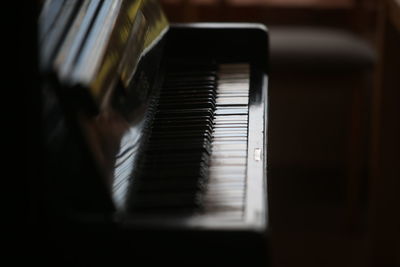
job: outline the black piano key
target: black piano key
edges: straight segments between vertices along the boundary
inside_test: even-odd
[[[193,211],[199,208],[199,192],[204,191],[208,173],[208,164],[210,160],[214,113],[216,108],[216,90],[217,79],[215,63],[206,61],[183,64],[179,61],[170,63],[158,99],[158,103],[153,122],[149,126],[149,133],[148,142],[138,163],[138,171],[135,181],[134,194],[132,198],[132,209],[136,211],[145,212],[152,210],[159,212],[165,210],[189,210]]]
[[[186,99],[206,98],[210,98],[216,100],[216,96],[211,92],[208,89],[203,91],[199,91],[191,90],[193,91],[188,90],[188,92],[184,92],[176,91],[175,93],[171,94],[160,95],[160,99],[162,97],[164,102],[183,101]]]
[[[201,94],[210,94],[215,97],[216,95],[215,90],[214,92],[215,85],[203,85],[201,86],[192,86],[178,87],[168,88],[168,90],[160,92],[160,98],[168,97],[177,98],[183,95],[196,96],[194,95]]]
[[[211,101],[207,101],[200,102],[196,100],[195,101],[179,102],[175,103],[171,103],[167,104],[167,103],[162,104],[161,103],[159,107],[164,109],[165,110],[173,109],[177,109],[181,108],[184,109],[192,107],[203,108],[215,108],[215,102]]]
[[[194,77],[211,76],[217,78],[217,71],[211,70],[195,71],[197,70],[190,70],[186,71],[179,71],[169,72],[166,76],[168,80],[175,78],[182,77],[188,77],[186,76]]]
[[[155,208],[160,209],[171,208],[180,209],[184,207],[194,209],[196,206],[196,196],[191,192],[180,193],[174,192],[155,192],[151,193],[149,192],[148,192],[135,196],[134,201],[135,209],[153,209]]]
[[[205,162],[205,163],[209,161],[209,155],[200,151],[196,151],[198,152],[193,152],[189,154],[174,153],[162,154],[157,154],[153,155],[149,153],[145,155],[142,158],[142,163],[143,165],[148,164],[146,165],[151,166],[153,165],[153,167],[166,165],[170,167],[172,163],[180,162],[184,163],[187,162],[191,162],[198,161],[200,158],[200,162]]]
[[[163,124],[154,124],[154,126],[153,130],[156,131],[169,131],[169,132],[178,130],[181,131],[187,131],[191,130],[196,131],[200,131],[211,130],[210,127],[213,124],[205,120],[201,122],[203,123],[199,125],[199,121],[196,121],[192,123],[188,122],[187,124],[177,122],[179,123],[175,124],[171,123]]]
[[[240,218],[243,207],[244,181],[246,165],[246,158],[248,111],[247,101],[248,97],[248,89],[245,84],[238,86],[230,74],[222,77],[222,86],[220,92],[215,91],[218,81],[216,67],[203,64],[197,65],[193,62],[187,65],[173,65],[165,75],[165,80],[158,98],[157,110],[153,121],[149,126],[149,132],[148,143],[140,160],[135,183],[135,193],[132,199],[132,209],[137,212],[151,213],[174,212],[206,212],[212,210],[216,212],[225,212],[233,210],[237,213],[234,218]],[[230,87],[231,81],[235,88]]]
[[[140,185],[140,188],[138,192],[143,193],[147,193],[166,192],[164,191],[173,192],[193,192],[195,193],[199,191],[204,191],[206,187],[206,183],[204,182],[202,183],[198,181],[184,180],[180,179],[178,180],[168,179],[163,180],[158,180],[148,181]]]
[[[176,83],[179,84],[184,84],[188,85],[193,84],[201,84],[205,82],[211,82],[215,83],[217,79],[218,78],[214,75],[199,75],[191,76],[193,75],[188,76],[186,75],[183,75],[179,76],[168,76],[168,78],[163,85],[163,86],[167,85],[171,85]]]
[[[201,116],[206,116],[213,117],[214,115],[213,109],[209,108],[204,108],[200,109],[192,109],[188,110],[176,109],[172,109],[164,111],[159,111],[156,116],[159,117],[156,119],[167,119],[174,116],[177,117],[182,117]]]
[[[187,142],[183,142],[167,144],[149,145],[148,150],[146,150],[150,153],[173,153],[175,152],[188,153],[192,150],[198,150],[202,152],[202,153],[206,153],[210,154],[211,152],[211,146],[210,142],[204,141],[205,142],[199,141],[197,142],[193,142],[189,143]]]

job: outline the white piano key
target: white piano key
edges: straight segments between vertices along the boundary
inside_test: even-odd
[[[208,168],[209,175],[207,188],[203,197],[204,203],[204,210],[207,214],[221,218],[234,220],[235,219],[240,220],[243,216],[245,201],[246,175],[247,165],[248,112],[250,71],[249,64],[224,64],[219,66],[217,91],[216,100],[216,110],[214,114],[212,140],[212,151]]]
[[[218,77],[219,81],[232,80],[230,79],[237,80],[241,80],[248,79],[248,73],[234,73],[233,71],[231,72],[219,73]]]
[[[218,151],[238,150],[242,150],[245,151],[247,148],[247,144],[228,144],[214,145],[213,143],[213,150]]]
[[[244,196],[244,187],[240,188],[218,188],[218,189],[213,187],[208,190],[207,195],[209,198],[222,199],[231,198],[229,199],[243,198]]]
[[[215,111],[216,116],[220,116],[225,115],[225,116],[232,115],[247,115],[248,110],[246,109],[226,109],[220,108],[224,106],[219,106],[221,107],[217,107],[216,112]]]
[[[234,107],[238,105],[242,105],[238,107],[242,107],[248,105],[248,104],[249,103],[244,101],[249,99],[248,96],[242,96],[231,94],[230,96],[218,97],[216,98],[215,103],[217,108],[222,107]],[[223,104],[223,106],[220,105]]]
[[[228,199],[228,198],[224,200],[220,199],[216,199],[210,198],[211,199],[206,199],[205,202],[206,204],[210,203],[210,205],[221,206],[219,207],[230,208],[242,208],[244,207],[244,203],[243,198],[232,199]]]
[[[243,214],[243,212],[239,209],[224,210],[220,208],[216,207],[217,208],[211,208],[211,207],[207,210],[207,214],[210,216],[219,216],[221,220],[230,220],[228,221],[242,220]]]
[[[246,157],[247,155],[247,151],[239,150],[229,150],[227,151],[213,151],[212,154],[212,158],[217,157],[224,158],[222,157],[231,158],[239,158]]]
[[[248,133],[243,131],[237,130],[233,131],[224,131],[214,132],[214,138],[229,137],[244,137],[247,141],[247,137]]]
[[[215,180],[215,182],[221,182],[225,181],[234,182],[242,182],[244,179],[242,173],[226,173],[226,174],[219,172],[215,172],[211,175],[210,173],[209,181]]]
[[[242,166],[246,166],[246,163],[247,159],[245,158],[230,158],[224,157],[226,158],[213,158],[211,159],[213,167],[214,166],[225,165],[225,166],[234,165]]]
[[[242,89],[244,90],[222,90],[217,94],[216,95],[216,100],[221,99],[229,97],[249,97],[249,93],[248,93],[247,89]]]
[[[218,85],[218,92],[221,93],[225,93],[225,91],[229,91],[237,93],[241,92],[245,93],[249,91],[249,86],[248,82],[243,82],[233,83],[223,82]]]
[[[214,126],[214,128],[225,128],[223,129],[233,128],[240,129],[238,128],[247,129],[247,123],[219,123]]]
[[[214,133],[214,139],[223,138],[231,138],[238,137],[245,138],[246,141],[247,139],[247,133],[245,132],[221,132],[219,133]]]
[[[234,190],[235,189],[243,189],[245,186],[245,181],[231,182],[233,181],[210,181],[209,186],[212,190],[222,188],[220,189],[230,188]]]
[[[216,118],[214,120],[216,123],[220,121],[248,121],[248,116],[246,115],[232,115],[230,116],[216,116]]]

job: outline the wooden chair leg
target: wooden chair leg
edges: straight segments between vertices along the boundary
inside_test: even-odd
[[[360,219],[361,213],[361,192],[362,182],[363,160],[363,154],[362,150],[363,146],[363,118],[362,120],[363,112],[363,87],[358,83],[354,83],[353,87],[351,103],[349,132],[348,137],[348,145],[346,173],[347,178],[345,219],[346,217],[346,228],[351,231],[355,230]]]

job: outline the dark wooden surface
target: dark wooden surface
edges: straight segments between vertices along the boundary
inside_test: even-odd
[[[369,38],[374,30],[374,7],[376,0],[267,0],[161,0],[164,9],[172,22],[219,21],[233,21],[258,22],[263,23],[269,26],[274,25],[310,25],[327,26],[348,29],[361,34]]]
[[[368,240],[372,266],[400,266],[400,148],[400,81],[399,77],[400,65],[400,17],[396,14],[400,14],[400,4],[398,0],[381,1],[379,17],[379,42],[378,46],[379,52],[379,61],[377,69],[376,82],[372,95],[372,112],[370,174],[370,199]]]

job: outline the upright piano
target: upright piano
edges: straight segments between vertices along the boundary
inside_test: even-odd
[[[54,242],[54,252],[69,266],[87,266],[95,263],[108,266],[144,266],[172,263],[183,266],[257,266],[267,262],[268,208],[266,163],[267,135],[267,102],[268,32],[264,25],[241,23],[215,23],[169,24],[158,2],[154,0],[49,0],[44,2],[39,18],[39,45],[43,106],[43,137],[45,148],[45,190],[49,228],[49,242]]]

